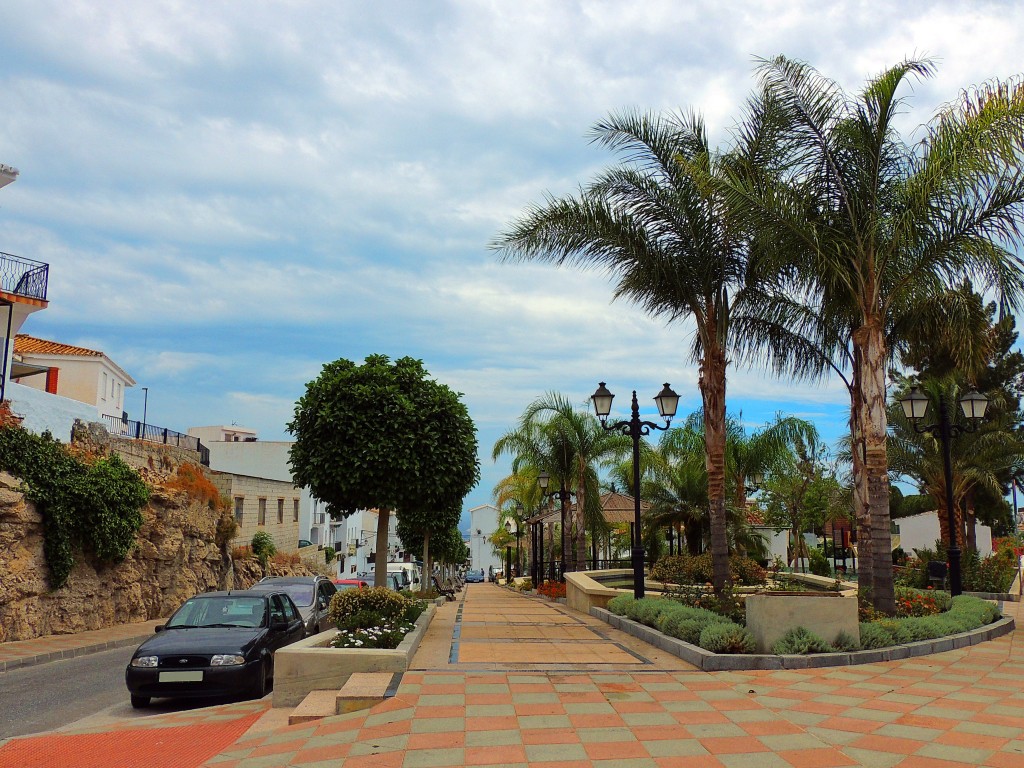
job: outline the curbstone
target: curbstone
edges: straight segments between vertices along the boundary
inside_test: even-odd
[[[731,654],[716,654],[661,633],[655,629],[601,608],[590,607],[589,614],[613,627],[629,634],[708,672],[718,671],[804,669],[867,664],[900,660],[954,650],[996,638],[1014,631],[1015,623],[1012,617],[1004,617],[989,625],[970,632],[880,649],[807,655]]]

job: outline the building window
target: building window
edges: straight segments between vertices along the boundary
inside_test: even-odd
[[[284,505],[285,501],[282,497],[277,500],[277,520],[278,524],[283,524],[284,516]]]
[[[240,525],[244,522],[243,521],[244,497],[234,497],[234,513],[236,522]]]
[[[259,498],[258,507],[258,525],[263,526],[266,524],[266,514],[267,502],[266,498]]]
[[[101,397],[102,400],[106,401],[106,392],[108,377],[106,372],[102,372]]]
[[[293,522],[299,522],[299,499],[293,499]]]

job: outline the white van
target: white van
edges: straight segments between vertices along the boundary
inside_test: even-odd
[[[397,563],[387,563],[387,569],[388,573],[395,573],[400,575],[405,589],[412,591],[418,591],[422,588],[420,582],[421,573],[419,568],[415,563],[403,562]],[[370,575],[373,574],[375,564],[370,562]]]

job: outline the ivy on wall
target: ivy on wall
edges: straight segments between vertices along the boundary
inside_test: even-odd
[[[36,507],[44,520],[44,552],[50,572],[51,588],[58,589],[67,582],[77,551],[89,551],[101,562],[111,563],[121,561],[134,547],[136,535],[142,524],[141,510],[149,500],[149,490],[138,473],[115,455],[84,461],[75,456],[48,432],[36,436],[17,426],[0,426],[0,468],[22,479],[25,485],[26,496]]]

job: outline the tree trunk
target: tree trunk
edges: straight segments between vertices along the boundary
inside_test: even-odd
[[[575,542],[576,548],[575,557],[576,561],[574,570],[579,571],[586,570],[587,553],[585,519],[585,504],[586,500],[585,485],[585,466],[578,466],[576,516],[576,537]]]
[[[704,414],[706,465],[708,478],[709,514],[711,533],[711,547],[713,566],[713,584],[716,594],[722,595],[729,581],[729,572],[725,482],[725,451],[726,443],[725,424],[726,360],[724,351],[718,344],[706,346],[701,363],[699,386],[702,395]]]
[[[377,524],[374,578],[374,587],[386,587],[387,575],[388,536],[391,509],[381,507],[378,511],[378,520]]]
[[[423,563],[423,572],[421,576],[421,590],[427,589],[431,585],[430,576],[433,572],[429,548],[430,534],[429,530],[424,532],[423,551],[422,557]]]
[[[976,518],[972,493],[968,493],[964,499],[964,519],[966,530],[966,535],[965,539],[966,549],[977,552]]]
[[[889,484],[886,452],[887,426],[885,368],[887,356],[882,323],[878,318],[870,318],[854,335],[854,344],[862,353],[862,372],[861,388],[864,411],[867,417],[863,425],[865,442],[865,466],[868,506],[872,535],[871,549],[872,575],[872,599],[875,609],[892,616],[895,611],[891,554],[891,524],[889,510]]]
[[[854,355],[852,383],[849,390],[851,401],[851,447],[853,482],[853,511],[856,524],[857,550],[858,557],[856,565],[858,576],[858,582],[869,596],[873,593],[872,535],[871,524],[868,508],[867,479],[865,467],[865,448],[863,427],[865,414],[860,396],[860,370],[859,355]]]

